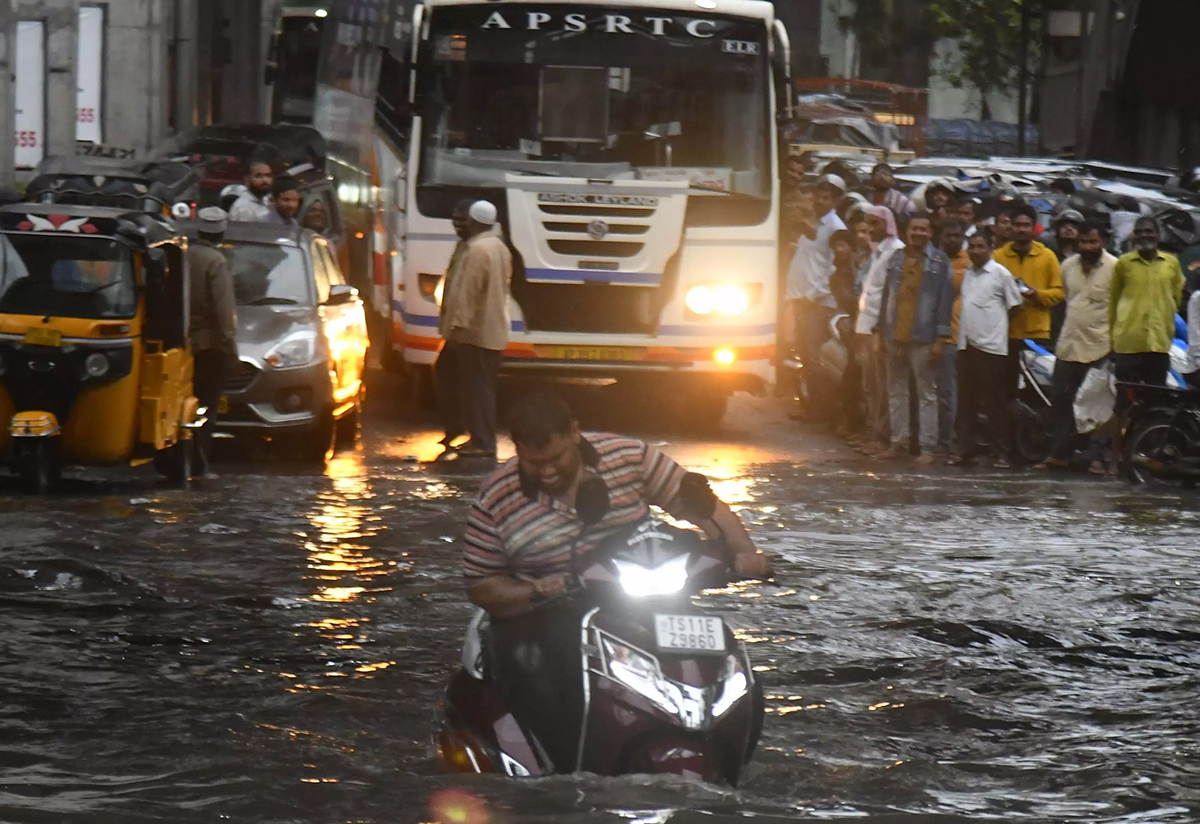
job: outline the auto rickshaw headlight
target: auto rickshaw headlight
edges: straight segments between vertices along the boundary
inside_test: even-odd
[[[94,378],[102,378],[111,370],[111,364],[107,356],[102,353],[97,352],[87,356],[84,365],[85,370],[88,376]]]

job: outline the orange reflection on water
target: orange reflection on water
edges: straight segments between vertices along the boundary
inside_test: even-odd
[[[366,502],[373,496],[368,480],[363,452],[343,452],[327,462],[326,473],[333,488],[321,494],[307,518],[314,529],[309,531],[304,547],[308,555],[309,578],[317,582],[316,590],[311,597],[315,601],[327,603],[352,603],[367,593],[387,591],[388,587],[370,587],[371,581],[386,575],[396,566],[396,562],[388,562],[374,556],[369,547],[359,541],[373,537],[379,529],[375,514]]]
[[[486,801],[464,790],[452,790],[441,790],[432,796],[429,803],[429,810],[432,821],[438,824],[489,824],[490,814]]]

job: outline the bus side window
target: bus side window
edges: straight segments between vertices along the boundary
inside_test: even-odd
[[[331,278],[326,259],[327,255],[326,244],[319,242],[314,242],[311,253],[318,304],[323,304],[328,301],[331,287]]]

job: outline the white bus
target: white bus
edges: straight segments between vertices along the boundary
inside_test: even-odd
[[[770,3],[759,0],[681,0],[578,2],[429,0],[393,13],[388,37],[406,48],[385,53],[380,72],[375,149],[389,216],[394,353],[411,370],[432,366],[441,344],[437,331],[441,282],[456,241],[449,217],[456,202],[485,198],[496,204],[516,261],[512,289],[512,337],[504,358],[504,373],[640,381],[687,399],[696,418],[718,420],[730,391],[763,391],[774,382],[778,293],[779,182],[776,110],[789,99],[787,36]]]

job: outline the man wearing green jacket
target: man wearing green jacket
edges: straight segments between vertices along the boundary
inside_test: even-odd
[[[1170,365],[1169,352],[1174,337],[1175,315],[1182,296],[1184,278],[1177,258],[1159,250],[1159,226],[1153,218],[1143,217],[1136,222],[1133,233],[1134,250],[1122,256],[1115,267],[1110,286],[1109,319],[1116,379],[1120,382],[1157,385],[1165,385]],[[1114,465],[1122,459],[1122,444],[1129,404],[1127,393],[1118,392],[1117,401],[1118,429],[1114,439]]]

